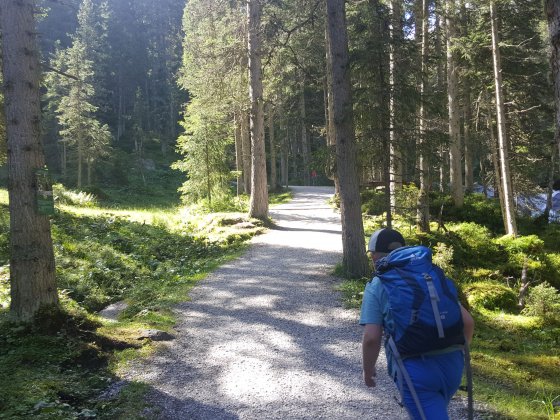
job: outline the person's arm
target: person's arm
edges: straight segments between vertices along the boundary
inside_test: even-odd
[[[376,383],[375,382],[376,371],[375,367],[380,351],[382,340],[382,333],[383,329],[381,325],[373,324],[365,324],[362,343],[363,378],[367,387],[374,387]]]
[[[474,332],[474,320],[473,318],[467,310],[461,305],[460,305],[463,323],[464,325],[464,332],[465,338],[469,346],[472,341],[473,336]]]

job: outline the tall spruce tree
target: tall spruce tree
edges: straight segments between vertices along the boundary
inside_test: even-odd
[[[40,66],[34,14],[36,5],[34,0],[5,0],[0,3],[0,29],[2,33],[2,68],[4,80],[3,86],[7,127],[9,188],[10,230],[10,274],[11,298],[10,311],[15,320],[30,321],[44,305],[58,305],[58,299],[55,275],[55,265],[49,216],[39,214],[36,207],[38,188],[37,170],[42,169],[45,163],[40,136]]]
[[[354,134],[350,71],[348,52],[348,41],[344,0],[327,0],[327,14],[329,41],[329,56],[332,61],[330,68],[331,74],[333,105],[334,135],[336,142],[336,159],[338,179],[340,187],[340,201],[342,228],[343,258],[343,265],[347,273],[354,277],[363,277],[368,275],[368,265],[365,253],[365,245],[363,224],[361,214],[361,200],[359,192],[357,165],[357,153]]]

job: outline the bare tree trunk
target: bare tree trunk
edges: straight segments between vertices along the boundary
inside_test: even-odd
[[[474,175],[473,152],[473,145],[471,135],[472,114],[471,107],[471,95],[469,82],[465,83],[465,102],[463,106],[463,124],[464,156],[465,178],[465,183],[466,191],[472,192],[474,188]]]
[[[235,144],[236,166],[237,176],[236,180],[237,184],[237,195],[241,195],[244,191],[243,174],[243,152],[241,130],[241,125],[242,125],[240,112],[236,112],[234,116],[234,130]]]
[[[499,48],[499,38],[496,5],[494,1],[490,1],[490,7],[492,34],[492,46],[496,103],[498,138],[503,195],[502,206],[504,210],[506,234],[517,236],[517,228],[515,214],[513,192],[509,163],[508,143],[506,125],[505,108],[502,89],[501,64],[501,60]]]
[[[252,159],[251,194],[249,206],[249,216],[265,220],[268,216],[268,195],[264,130],[263,93],[261,59],[261,20],[262,6],[260,0],[247,0],[249,75],[250,79],[249,92],[251,107],[251,155]]]
[[[555,171],[556,163],[556,153],[557,149],[555,144],[551,148],[551,154],[549,174],[549,179],[547,189],[547,196],[546,205],[543,213],[543,217],[546,222],[550,221],[549,220],[550,212],[552,210],[553,202],[553,191]]]
[[[249,117],[245,111],[241,111],[241,127],[242,149],[243,171],[244,192],[247,194],[251,194],[251,172],[252,174],[251,165],[251,142],[249,122]]]
[[[83,161],[83,146],[82,141],[81,139],[77,139],[78,157],[77,155],[78,164],[77,183],[77,187],[78,189],[82,187],[82,183]]]
[[[389,52],[389,85],[390,92],[389,107],[390,161],[390,202],[392,209],[396,209],[396,197],[397,193],[402,187],[402,156],[397,134],[396,129],[397,108],[396,103],[396,92],[395,85],[397,80],[398,58],[398,51],[401,46],[402,36],[402,10],[400,0],[391,0],[390,4],[391,12],[389,32],[390,39]]]
[[[340,200],[342,228],[343,258],[343,265],[348,274],[354,277],[364,277],[368,275],[368,264],[365,253],[365,239],[361,211],[361,202],[358,184],[356,144],[354,134],[349,60],[348,59],[348,42],[344,0],[327,0],[327,14],[329,38],[329,46],[331,61],[333,104],[334,130],[336,138],[337,169],[340,186]]]
[[[545,0],[545,7],[548,23],[549,36],[551,48],[551,55],[550,60],[554,90],[554,97],[556,113],[555,141],[560,155],[560,3],[556,0]]]
[[[270,152],[270,187],[272,191],[276,191],[278,186],[277,175],[277,167],[276,146],[274,124],[274,109],[272,105],[269,105],[268,110],[268,124]]]
[[[9,203],[10,219],[10,274],[11,296],[10,313],[16,320],[25,321],[31,320],[43,305],[58,305],[58,299],[55,275],[55,265],[49,217],[38,214],[35,203],[38,191],[38,185],[36,171],[45,165],[43,150],[40,138],[40,67],[34,16],[35,4],[34,0],[1,0],[0,5],[0,26],[2,33],[2,65],[4,80],[6,131],[8,146]]]
[[[456,58],[456,54],[453,50],[457,37],[456,18],[458,14],[455,0],[446,0],[446,22],[447,56],[447,70],[449,129],[449,136],[450,144],[449,148],[450,164],[450,177],[451,191],[454,204],[457,207],[462,207],[464,198],[462,176],[460,133],[459,107],[458,88],[458,67]]]
[[[327,140],[328,151],[327,160],[328,158],[326,171],[328,175],[330,174],[335,185],[335,195],[339,197],[340,189],[336,164],[336,139],[334,123],[333,85],[332,78],[332,61],[330,53],[329,44],[330,44],[329,37],[328,22],[326,22],[325,34],[326,52],[326,104],[325,104],[327,116],[326,124]]]
[[[280,167],[281,171],[281,183],[283,187],[288,188],[288,150],[289,146],[288,133],[287,127],[286,129],[280,131],[285,134],[283,134],[281,145]]]
[[[489,125],[491,146],[490,146],[492,162],[494,168],[495,186],[497,190],[500,203],[503,203],[504,199],[503,189],[501,177],[500,165],[498,153],[498,146],[494,131],[493,123],[489,120],[488,127]],[[504,207],[500,206],[503,221],[505,221]]]
[[[302,75],[302,81],[300,95],[300,107],[301,129],[301,144],[302,152],[303,174],[303,181],[304,185],[310,185],[310,165],[309,148],[307,132],[306,123],[306,114],[305,89],[305,80]]]
[[[419,132],[418,147],[419,158],[420,188],[417,204],[417,221],[418,229],[422,232],[429,232],[430,228],[429,203],[429,192],[430,188],[429,169],[429,150],[427,142],[427,114],[426,93],[427,89],[428,53],[429,0],[422,0],[422,30],[420,90]]]

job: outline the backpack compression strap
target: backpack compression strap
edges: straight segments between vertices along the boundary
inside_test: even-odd
[[[438,303],[440,300],[437,290],[434,285],[432,277],[427,273],[423,273],[424,280],[426,281],[430,297],[431,303],[432,308],[438,332],[438,337],[443,339],[445,335],[444,332],[443,325],[441,319],[441,315],[439,311]]]
[[[426,282],[436,325],[438,332],[438,337],[443,338],[445,337],[443,325],[438,305],[440,298],[433,282],[433,278],[427,273],[423,273],[422,276]],[[401,275],[401,277],[413,291],[414,295],[411,324],[416,320],[416,315],[424,298],[424,294],[416,279],[405,271],[396,267],[397,272]],[[440,283],[445,283],[439,277]]]
[[[411,379],[405,367],[402,359],[398,351],[395,343],[392,337],[390,335],[387,339],[392,352],[394,357],[397,362],[399,375],[405,380],[412,396],[417,407],[419,413],[422,420],[427,420],[425,416],[417,394],[414,387]],[[399,385],[402,399],[403,395],[403,388],[402,379],[401,380]]]

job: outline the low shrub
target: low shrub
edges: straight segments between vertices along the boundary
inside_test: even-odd
[[[544,282],[530,289],[527,297],[525,306],[522,313],[526,315],[538,316],[547,321],[560,321],[560,292],[555,288],[546,282]]]
[[[385,201],[385,193],[383,192],[369,189],[361,192],[362,204],[361,210],[363,214],[374,215],[379,215],[383,214],[386,210]]]
[[[492,233],[487,227],[473,222],[467,222],[451,225],[449,227],[450,231],[458,237],[453,239],[455,251],[455,263],[460,266],[477,266],[486,268],[490,268],[506,261],[503,254],[500,249],[492,240]]]
[[[85,207],[94,207],[97,203],[97,197],[93,194],[86,192],[67,189],[61,184],[53,184],[53,191],[55,202],[63,204],[80,206]]]
[[[507,258],[507,262],[503,265],[502,270],[505,275],[517,278],[521,277],[521,273],[525,266],[531,272],[533,277],[541,278],[543,270],[544,250],[544,242],[538,236],[534,235],[521,236],[515,237],[507,235],[493,240],[506,252]]]
[[[517,294],[510,288],[497,282],[482,282],[474,282],[465,286],[463,289],[467,297],[470,306],[475,308],[481,308],[493,310],[503,310],[507,312],[513,312],[517,310]]]

